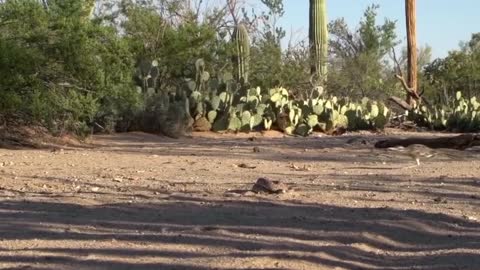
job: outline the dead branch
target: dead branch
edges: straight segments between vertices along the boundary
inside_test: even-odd
[[[387,100],[391,101],[399,106],[403,109],[409,111],[413,109],[407,102],[400,98],[395,96],[392,96]]]
[[[404,89],[407,93],[409,95],[420,101],[421,100],[421,96],[415,91],[414,92],[413,88],[410,88],[406,82],[403,76],[396,74],[395,77],[401,82]]]
[[[239,17],[238,13],[238,9],[237,4],[238,4],[236,0],[227,0],[227,7],[230,14],[232,18],[235,25],[238,25],[238,21],[239,21],[238,17]]]
[[[423,90],[420,94],[413,88],[408,86],[408,85],[403,75],[402,69],[400,64],[396,56],[395,50],[396,49],[392,48],[392,57],[395,64],[395,67],[397,71],[397,73],[395,76],[401,83],[408,96],[412,97],[414,100],[418,101],[418,104],[424,103],[429,107],[431,106],[429,101],[425,98],[423,96],[424,92]],[[393,96],[389,99],[404,109],[408,110],[412,110],[412,106],[406,102],[404,102],[400,99],[397,97]]]

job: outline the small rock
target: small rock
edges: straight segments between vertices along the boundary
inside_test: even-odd
[[[251,190],[252,191],[256,193],[260,193],[279,194],[285,193],[288,191],[288,187],[280,182],[281,181],[275,181],[265,178],[258,178],[256,182],[253,186]]]
[[[439,203],[446,204],[448,201],[444,198],[440,197],[436,197],[435,199],[434,197],[434,201],[435,203]]]
[[[241,197],[242,194],[237,193],[233,192],[227,192],[223,195],[226,197]]]
[[[58,149],[54,149],[50,152],[61,154],[65,153],[64,152],[64,149],[60,148]]]
[[[123,179],[119,177],[116,177],[112,179],[114,180],[112,181],[117,182],[121,182],[119,183],[123,182]]]
[[[479,220],[475,217],[471,216],[463,215],[463,218],[470,221],[477,221]]]
[[[294,164],[291,164],[290,168],[296,171],[311,171],[311,168],[310,168],[305,165],[302,167],[300,167]]]
[[[257,166],[248,165],[244,163],[240,163],[242,164],[235,165],[236,167],[248,169],[255,169],[256,167]]]
[[[92,187],[91,190],[93,192],[98,192],[99,191],[99,187]]]

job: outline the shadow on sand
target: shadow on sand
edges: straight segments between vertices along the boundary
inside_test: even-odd
[[[171,260],[181,258],[187,262],[193,259],[215,260],[230,257],[234,260],[242,258],[268,257],[280,260],[295,260],[308,262],[332,269],[336,267],[351,269],[476,269],[468,267],[480,265],[480,257],[472,251],[480,249],[480,224],[442,214],[435,214],[412,210],[402,211],[389,208],[352,208],[290,202],[251,202],[243,200],[218,201],[199,198],[177,196],[164,203],[140,204],[112,204],[93,206],[50,202],[6,201],[0,202],[0,240],[32,240],[107,241],[111,240],[133,242],[155,247],[142,249],[114,248],[82,248],[80,243],[76,248],[31,248],[16,251],[13,256],[7,256],[0,246],[0,264],[10,262],[31,264],[31,269],[42,269],[41,264],[55,265],[59,269],[209,269],[200,265],[165,263],[140,263],[138,258],[156,257]],[[193,251],[179,252],[161,248],[172,244],[202,247]],[[138,262],[130,263],[108,259],[86,259],[89,255],[95,258],[110,257],[136,257]],[[220,247],[228,252],[221,255],[202,251]],[[40,252],[51,254],[39,257],[31,255]],[[385,251],[380,256],[376,250]]]

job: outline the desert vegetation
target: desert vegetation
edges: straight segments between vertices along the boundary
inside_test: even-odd
[[[407,46],[395,55],[394,48],[402,48],[403,41],[396,36],[396,29],[401,26],[387,19],[381,24],[377,14],[378,6],[372,5],[366,10],[358,26],[347,25],[343,19],[327,20],[326,1],[311,1],[309,38],[297,44],[289,44],[286,49],[281,46],[287,32],[277,24],[285,12],[282,1],[260,1],[257,11],[244,12],[247,4],[240,1],[229,1],[219,4],[183,1],[99,1],[95,3],[76,1],[2,1],[0,10],[1,44],[1,93],[0,113],[2,124],[19,122],[44,126],[53,134],[72,133],[85,136],[97,132],[113,132],[136,131],[160,132],[177,138],[189,130],[228,131],[275,130],[305,136],[315,131],[330,133],[338,129],[355,130],[381,130],[399,115],[406,115],[418,125],[438,130],[477,131],[479,126],[477,94],[478,39],[476,34],[460,48],[450,52],[445,58],[431,59],[430,47],[417,48],[409,34]],[[407,21],[414,28],[415,19]]]

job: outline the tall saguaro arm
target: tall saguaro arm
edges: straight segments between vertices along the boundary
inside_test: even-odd
[[[311,70],[312,76],[319,76],[322,80],[326,80],[327,70],[328,44],[328,34],[327,19],[326,0],[310,0],[309,21],[309,44],[310,48]]]

